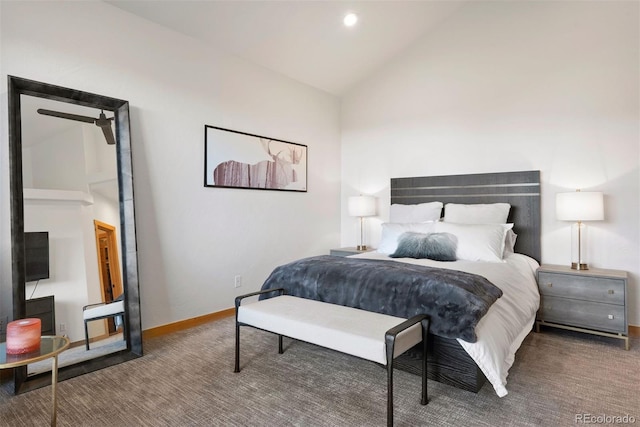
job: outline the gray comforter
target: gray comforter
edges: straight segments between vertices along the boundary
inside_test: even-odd
[[[497,299],[502,295],[502,291],[482,276],[464,272],[383,260],[360,259],[331,256],[318,256],[303,259],[277,267],[263,284],[262,289],[284,288],[287,294],[405,318],[424,313],[430,316],[430,333],[447,338],[459,338],[468,342],[476,342],[475,326]],[[261,298],[273,296],[269,294]]]

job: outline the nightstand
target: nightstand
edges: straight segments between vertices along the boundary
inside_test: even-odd
[[[623,271],[606,269],[572,270],[569,266],[549,265],[542,265],[537,271],[537,280],[541,299],[540,308],[537,314],[536,331],[540,331],[540,325],[548,326],[625,340],[625,350],[629,350],[628,326],[627,321],[627,273]]]
[[[55,308],[54,295],[29,299],[25,301],[25,317],[41,319],[41,335],[56,335],[55,314]]]
[[[330,255],[335,256],[340,256],[344,257],[352,255],[364,253],[373,251],[376,250],[372,248],[368,248],[365,250],[359,250],[355,247],[346,247],[342,248],[332,249],[330,251]]]

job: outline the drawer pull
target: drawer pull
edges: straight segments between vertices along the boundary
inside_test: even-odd
[[[609,313],[608,318],[609,320],[613,320],[614,319],[614,315],[610,314]]]
[[[608,294],[612,295],[613,293],[614,295],[614,290],[608,290]]]

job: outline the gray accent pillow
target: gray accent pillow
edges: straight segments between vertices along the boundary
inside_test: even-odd
[[[456,261],[457,237],[450,233],[428,233],[428,234],[412,232],[405,232],[399,237],[398,246],[395,252],[389,256],[393,258],[413,258],[417,259],[424,258],[440,261]]]

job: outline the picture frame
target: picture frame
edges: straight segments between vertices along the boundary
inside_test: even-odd
[[[204,125],[205,144],[204,187],[210,187],[271,190],[282,191],[307,192],[307,146],[301,144],[208,125]]]

